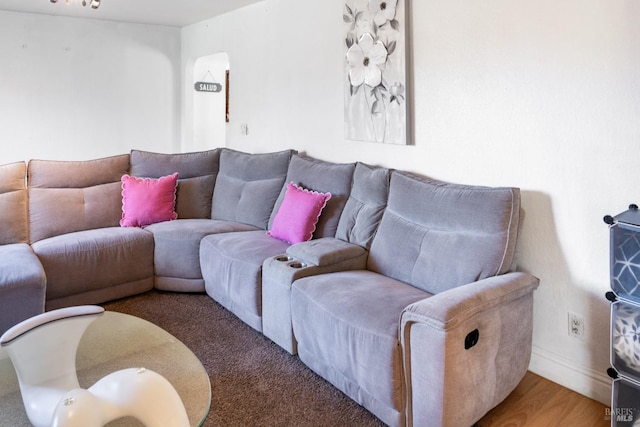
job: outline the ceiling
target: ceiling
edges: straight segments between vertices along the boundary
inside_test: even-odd
[[[135,23],[183,27],[260,1],[262,0],[102,0],[99,8],[95,10],[87,6],[83,8],[81,0],[69,0],[70,4],[65,4],[66,0],[59,0],[55,4],[47,0],[0,0],[0,10],[75,17]]]

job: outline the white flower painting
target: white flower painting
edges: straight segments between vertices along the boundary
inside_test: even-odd
[[[352,140],[369,141],[393,144],[408,144],[407,133],[407,92],[406,53],[405,34],[406,30],[405,9],[405,0],[346,0],[343,15],[345,27],[345,92],[344,97],[345,119],[345,137]]]

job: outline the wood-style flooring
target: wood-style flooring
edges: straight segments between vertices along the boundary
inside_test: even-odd
[[[594,400],[588,398],[528,371],[524,378],[514,391],[498,406],[491,411],[477,423],[477,427],[606,427],[611,425],[606,411],[608,407]]]

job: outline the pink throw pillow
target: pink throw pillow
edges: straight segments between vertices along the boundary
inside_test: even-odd
[[[288,184],[284,199],[278,210],[272,224],[272,228],[267,234],[273,237],[292,244],[303,242],[311,239],[320,215],[327,202],[331,197],[331,193],[322,193],[305,189],[298,186],[292,182]]]
[[[178,173],[173,174],[155,179],[151,178],[140,178],[127,175],[123,175],[121,179],[122,185],[122,198],[123,202],[122,211],[122,218],[119,224],[123,227],[141,227],[159,222],[178,219],[175,211],[176,193]]]

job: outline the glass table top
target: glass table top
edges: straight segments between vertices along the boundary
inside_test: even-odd
[[[191,426],[201,426],[209,411],[211,399],[211,389],[208,376],[200,361],[184,344],[167,332],[152,323],[130,315],[107,311],[90,325],[81,339],[76,358],[76,369],[81,388],[88,388],[104,376],[121,369],[142,367],[153,370],[166,378],[173,386],[180,396],[186,409]],[[4,349],[0,348],[0,426],[30,426],[23,404],[16,375],[11,362]],[[108,426],[122,426],[143,425],[135,420],[127,418],[112,422]]]

